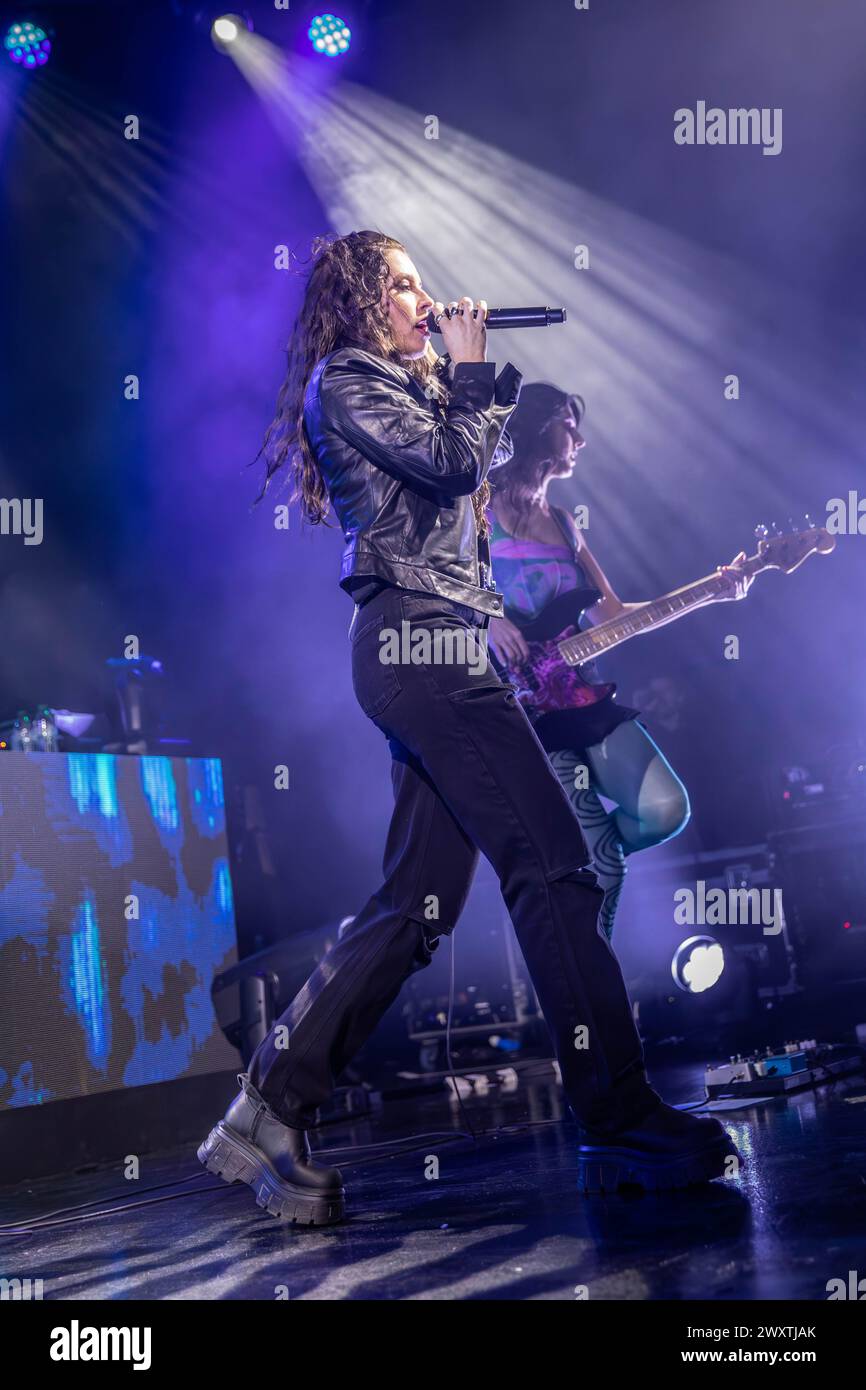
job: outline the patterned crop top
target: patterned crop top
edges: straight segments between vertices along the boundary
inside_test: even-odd
[[[576,548],[567,541],[569,522],[556,515],[559,509],[551,508],[552,513],[564,532],[562,545],[531,538],[518,538],[509,533],[491,512],[490,517],[491,527],[490,546],[493,575],[498,589],[503,595],[506,610],[528,620],[535,618],[552,600],[574,589],[595,587],[577,558]]]

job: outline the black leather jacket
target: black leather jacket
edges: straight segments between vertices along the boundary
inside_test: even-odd
[[[402,588],[434,594],[498,617],[503,611],[503,598],[495,591],[485,544],[480,549],[471,499],[493,465],[508,461],[512,446],[504,431],[519,394],[521,375],[509,362],[497,377],[494,363],[459,363],[454,369],[447,405],[430,398],[403,367],[358,348],[343,348],[322,359],[314,370],[305,396],[304,425],[346,540],[340,584],[350,592],[366,577],[374,577]]]

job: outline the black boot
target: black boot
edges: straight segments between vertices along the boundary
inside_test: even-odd
[[[667,1105],[660,1102],[632,1126],[602,1135],[582,1128],[578,1154],[578,1188],[586,1193],[615,1191],[621,1184],[635,1184],[650,1190],[676,1188],[729,1175],[736,1166],[728,1163],[732,1157],[742,1164],[738,1151],[719,1121],[711,1117],[700,1118]]]
[[[198,1160],[209,1170],[230,1183],[242,1180],[255,1191],[257,1204],[279,1219],[310,1225],[332,1224],[344,1218],[345,1194],[339,1169],[316,1166],[312,1161],[307,1132],[283,1124],[251,1084],[247,1073],[238,1076],[242,1091],[197,1151]]]

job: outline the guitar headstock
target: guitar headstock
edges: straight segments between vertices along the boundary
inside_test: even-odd
[[[774,534],[770,534],[766,526],[758,526],[754,532],[758,541],[758,553],[746,562],[753,574],[766,569],[777,568],[789,575],[813,553],[828,554],[835,550],[836,539],[825,528],[816,526],[807,514],[808,529],[798,531],[792,526],[791,533],[783,534],[773,525]]]

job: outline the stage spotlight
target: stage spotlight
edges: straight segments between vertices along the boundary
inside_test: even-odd
[[[308,36],[315,51],[331,57],[339,56],[348,50],[351,40],[351,31],[342,19],[330,13],[313,17],[308,32]]]
[[[226,52],[231,45],[235,43],[243,30],[251,30],[253,26],[250,20],[233,12],[218,17],[214,20],[211,30],[211,38],[216,48],[222,52]]]
[[[48,60],[51,50],[51,43],[44,30],[30,21],[19,23],[13,23],[7,31],[4,41],[4,46],[11,61],[25,68],[32,69],[43,66]]]
[[[680,989],[687,993],[703,993],[716,985],[725,968],[724,953],[719,943],[709,936],[695,936],[683,942],[675,952],[671,965],[671,972],[674,980]]]

